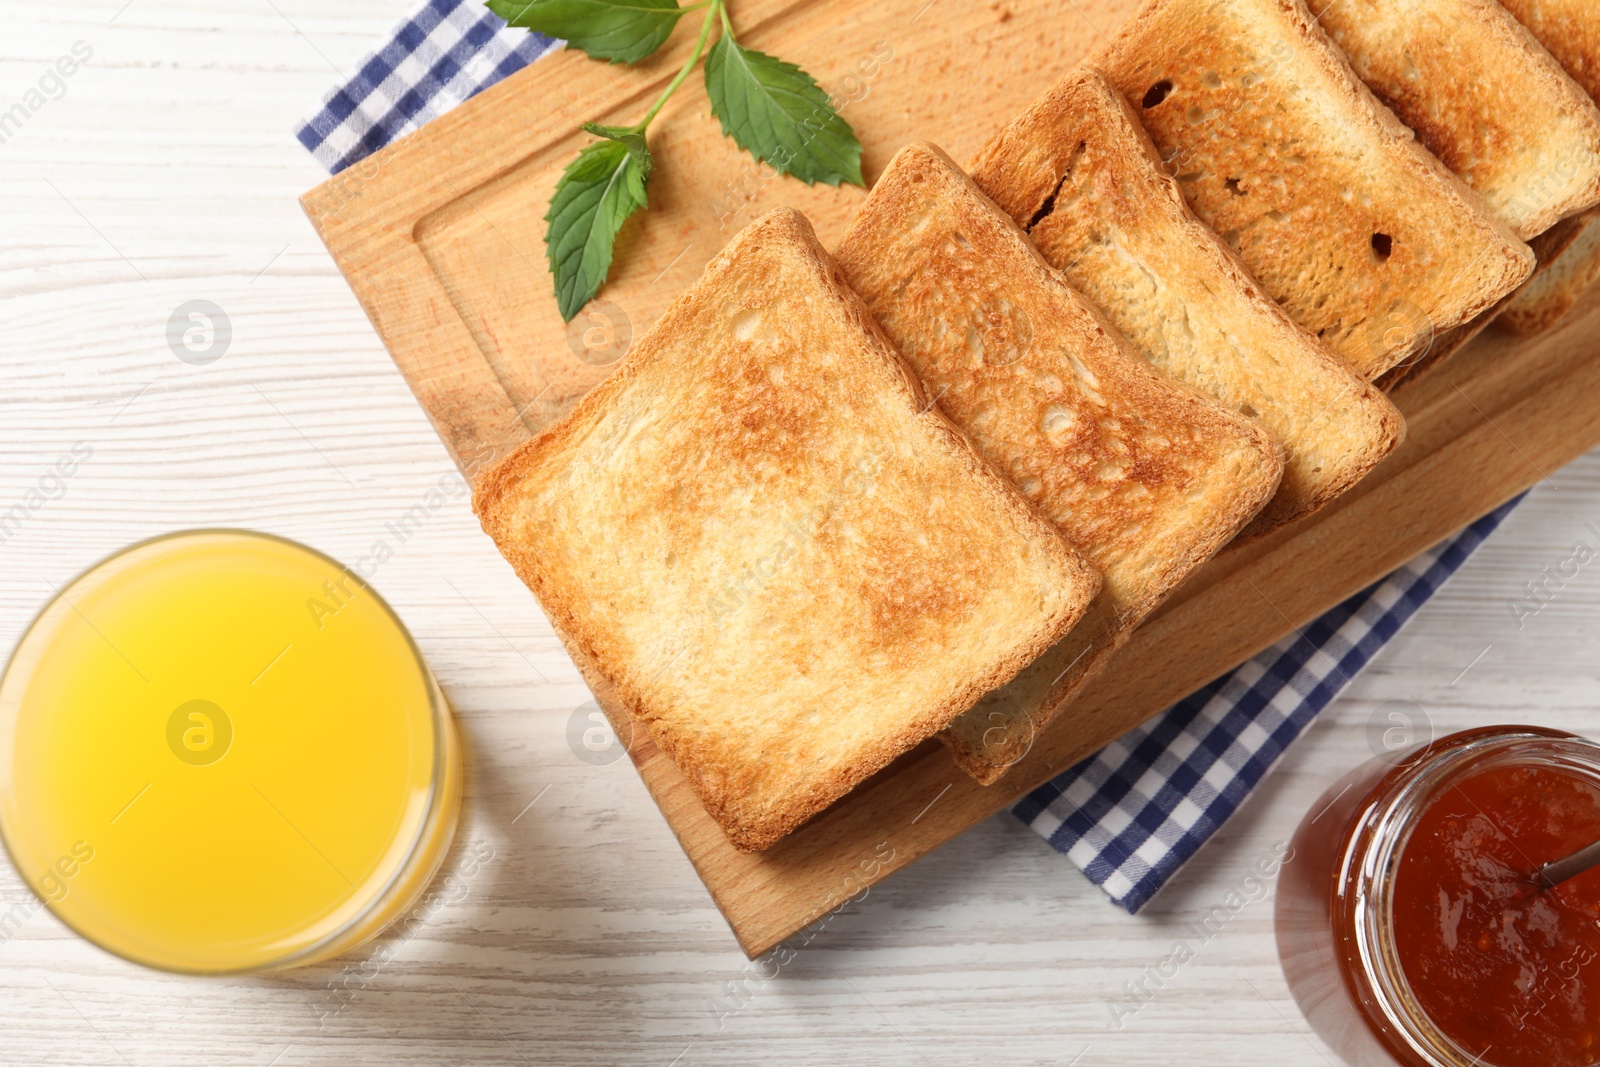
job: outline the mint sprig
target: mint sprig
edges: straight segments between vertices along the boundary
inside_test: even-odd
[[[726,34],[716,42],[705,62],[706,85],[713,113],[720,119],[724,133],[760,160],[803,181],[837,186],[842,181],[864,186],[860,163],[862,148],[851,128],[830,105],[828,95],[799,67],[753,49],[746,49]]]
[[[628,217],[647,207],[647,186],[654,164],[646,141],[650,124],[700,61],[718,28],[722,30],[706,60],[705,79],[711,107],[726,134],[759,160],[808,183],[863,185],[860,142],[814,79],[796,66],[737,43],[726,0],[705,0],[684,8],[675,0],[486,0],[489,8],[515,26],[562,38],[593,58],[633,64],[654,54],[670,37],[683,13],[706,10],[696,43],[686,63],[637,125],[623,127],[588,124],[583,129],[603,139],[582,149],[558,183],[547,217],[547,251],[561,315],[568,322],[600,291],[612,267],[615,238]]]
[[[510,26],[523,28],[561,39],[595,59],[631,64],[650,56],[660,48],[672,34],[684,12],[677,0],[486,0],[489,9],[506,20]]]
[[[604,283],[612,263],[615,238],[626,218],[647,205],[646,188],[653,164],[641,132],[589,124],[584,129],[605,139],[584,148],[562,176],[546,216],[548,224],[547,253],[556,285],[556,295],[564,321],[571,321]]]

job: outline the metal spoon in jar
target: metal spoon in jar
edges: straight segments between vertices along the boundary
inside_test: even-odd
[[[1552,889],[1557,885],[1600,865],[1600,841],[1592,844],[1565,858],[1549,863],[1533,874],[1533,880],[1543,889]]]

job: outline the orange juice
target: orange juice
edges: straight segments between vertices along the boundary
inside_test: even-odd
[[[61,921],[101,947],[138,963],[189,973],[241,972],[301,964],[336,955],[371,937],[412,904],[435,872],[453,831],[460,790],[459,752],[448,708],[406,630],[385,602],[352,572],[319,553],[275,537],[236,531],[194,531],[142,543],[113,556],[68,585],[29,627],[0,682],[0,835],[20,872]]]

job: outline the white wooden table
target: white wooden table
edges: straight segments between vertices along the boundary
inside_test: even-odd
[[[1585,569],[1521,626],[1510,605],[1600,519],[1600,455],[1554,475],[1312,730],[1228,828],[1136,919],[1124,915],[1012,816],[1000,816],[892,879],[835,919],[779,974],[749,966],[626,761],[592,767],[568,748],[568,718],[589,697],[534,603],[456,498],[432,515],[373,579],[410,625],[456,708],[471,748],[467,806],[445,900],[415,936],[323,966],[271,978],[192,980],[146,972],[107,956],[42,914],[0,944],[0,1062],[22,1064],[294,1064],[835,1065],[1284,1065],[1331,1059],[1297,1014],[1277,968],[1268,900],[1242,910],[1172,979],[1145,974],[1282,839],[1330,779],[1368,755],[1368,721],[1412,701],[1440,731],[1517,720],[1600,734],[1600,563]],[[0,113],[20,102],[27,112],[0,144],[0,514],[22,500],[61,453],[84,441],[93,457],[0,546],[0,643],[8,649],[55,584],[119,545],[175,528],[227,524],[271,530],[353,560],[453,468],[295,202],[322,174],[289,133],[332,80],[403,13],[404,0],[130,0],[0,0]],[[175,359],[165,335],[174,308],[198,298],[223,307],[234,329],[226,354],[205,367]],[[69,79],[39,81],[80,40],[93,57]],[[30,896],[9,866],[0,869],[0,913]],[[1117,1028],[1111,1010],[1140,981],[1153,995]]]

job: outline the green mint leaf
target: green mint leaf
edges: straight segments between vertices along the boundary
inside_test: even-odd
[[[655,53],[670,37],[683,13],[677,0],[487,0],[487,7],[512,25],[559,38],[593,58],[623,63],[635,63]]]
[[[706,85],[711,106],[725,133],[757,158],[808,183],[838,184],[842,181],[864,186],[860,163],[862,148],[848,123],[830,107],[827,94],[799,67],[758,51],[742,47],[726,33],[717,40],[706,61]]]
[[[628,217],[647,206],[646,188],[653,164],[642,133],[634,129],[590,126],[584,128],[607,139],[584,148],[559,181],[548,212],[547,252],[555,284],[555,292],[563,320],[570,322],[599,291],[610,271],[616,235]]]

